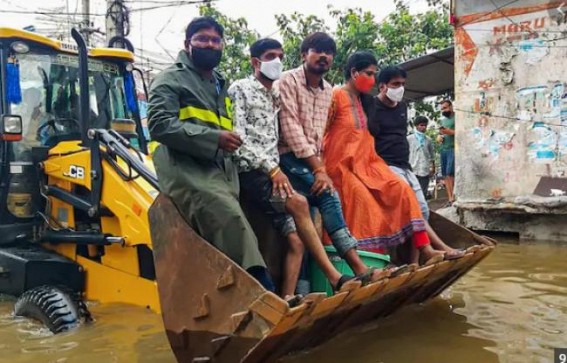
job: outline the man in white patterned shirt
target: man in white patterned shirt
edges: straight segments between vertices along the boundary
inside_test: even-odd
[[[235,130],[242,138],[243,143],[235,153],[236,163],[239,169],[241,189],[250,199],[271,216],[275,227],[288,241],[289,247],[284,266],[284,277],[281,293],[284,298],[293,296],[299,276],[305,245],[329,280],[332,286],[336,288],[349,280],[350,276],[341,276],[328,259],[310,216],[307,199],[294,191],[287,177],[279,167],[278,135],[278,124],[279,96],[277,90],[272,87],[275,80],[279,79],[283,66],[281,62],[284,55],[282,46],[278,41],[271,39],[261,39],[253,44],[250,49],[254,71],[254,75],[235,82],[228,91],[233,103],[233,119]]]
[[[432,176],[435,175],[435,168],[434,149],[432,140],[425,134],[429,120],[424,116],[417,116],[414,121],[415,132],[407,136],[410,151],[409,158],[409,162],[412,169],[418,180],[424,195],[428,197],[428,190],[429,182]]]

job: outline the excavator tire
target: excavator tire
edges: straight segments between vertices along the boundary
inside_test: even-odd
[[[29,290],[25,292],[17,299],[14,310],[15,315],[34,319],[40,321],[52,332],[56,334],[74,329],[78,327],[82,318],[89,321],[90,315],[85,304],[81,300],[76,293],[71,292],[64,288],[51,286],[41,286]]]

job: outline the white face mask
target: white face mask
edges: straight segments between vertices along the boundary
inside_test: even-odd
[[[277,56],[274,60],[261,62],[260,67],[260,72],[266,77],[271,80],[275,80],[279,79],[283,70],[283,65]]]
[[[404,93],[405,90],[403,86],[401,86],[397,88],[390,88],[388,87],[386,94],[386,95],[390,100],[394,102],[398,102],[402,101]]]

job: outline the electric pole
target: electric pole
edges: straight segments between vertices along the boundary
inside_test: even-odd
[[[107,0],[106,25],[106,39],[108,44],[112,38],[116,36],[123,37],[125,36],[125,23],[127,20],[127,9],[125,5],[123,0]],[[122,42],[117,42],[116,45],[120,47],[122,46]]]
[[[90,29],[91,29],[89,13],[90,13],[90,0],[82,0],[83,20],[84,24],[81,28],[85,31],[82,32],[85,39],[87,45],[90,45],[89,39],[90,37]]]

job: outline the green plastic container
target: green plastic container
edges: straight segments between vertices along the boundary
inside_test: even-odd
[[[326,292],[328,296],[333,296],[333,290],[328,280],[315,262],[311,258],[310,265],[310,272],[311,292]],[[369,267],[384,268],[390,261],[390,257],[387,255],[380,254],[364,251],[357,251],[363,262]],[[341,274],[350,275],[354,275],[347,262],[340,257],[333,246],[325,246],[325,249],[332,263]]]

